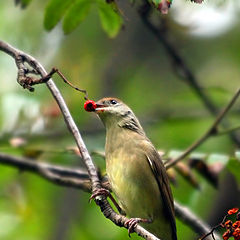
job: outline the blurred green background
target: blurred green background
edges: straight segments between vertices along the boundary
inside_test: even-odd
[[[190,86],[176,75],[169,56],[163,46],[145,26],[137,13],[137,6],[125,1],[119,3],[125,24],[115,38],[110,38],[102,29],[96,8],[92,8],[88,16],[75,31],[68,35],[64,35],[60,22],[50,33],[43,28],[44,11],[48,0],[34,1],[24,10],[14,5],[14,1],[2,1],[0,11],[0,39],[5,41],[38,59],[49,72],[55,66],[74,84],[88,91],[90,99],[96,100],[105,96],[116,96],[128,104],[140,119],[147,134],[157,148],[167,152],[177,150],[182,151],[205,132],[214,119],[200,99],[192,90]],[[0,239],[9,240],[26,240],[107,239],[128,239],[127,231],[117,227],[104,217],[94,203],[88,204],[89,194],[83,192],[54,185],[32,174],[21,172],[12,168],[0,165]],[[202,5],[175,0],[168,15],[161,18],[167,28],[168,39],[178,51],[196,77],[202,88],[219,109],[226,105],[240,85],[240,45],[239,16],[240,4],[233,0],[212,2],[207,0]],[[37,161],[44,161],[71,166],[83,166],[77,157],[63,150],[75,144],[66,126],[53,98],[45,85],[36,86],[34,94],[24,90],[16,83],[16,67],[13,59],[0,51],[0,74],[1,78],[0,97],[0,152],[21,156],[34,156]],[[212,225],[218,223],[229,208],[240,204],[239,186],[231,173],[225,168],[219,177],[220,181],[219,187],[215,188],[205,179],[195,172],[201,189],[196,189],[179,174],[176,179],[177,183],[173,187],[174,198]],[[103,126],[94,114],[85,112],[83,108],[84,100],[81,94],[64,84],[56,75],[55,80],[62,93],[90,151],[104,150],[105,134]],[[226,135],[210,138],[196,151],[208,154],[219,154],[212,157],[217,161],[220,156],[232,157],[239,147]],[[197,239],[198,235],[187,226],[177,221],[179,239]],[[239,125],[239,100],[227,117],[232,127]],[[27,143],[21,147],[15,147],[12,140],[19,137]],[[104,170],[104,160],[94,156],[95,163]],[[156,11],[152,14],[158,26],[160,14]],[[132,239],[139,239],[136,234],[132,234]]]

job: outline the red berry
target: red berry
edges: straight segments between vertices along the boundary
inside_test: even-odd
[[[227,220],[224,224],[226,228],[230,228],[232,225],[232,221],[231,220]]]
[[[231,232],[228,230],[225,232],[224,233],[222,236],[224,240],[228,240],[231,236]]]
[[[240,228],[240,221],[235,221],[237,222],[233,223],[233,226],[232,224],[233,228]]]
[[[239,240],[240,238],[240,228],[236,228],[238,229],[235,229],[233,233],[232,232],[232,236],[234,237],[234,240]]]
[[[92,100],[87,100],[84,104],[84,109],[89,112],[95,111],[96,107],[97,107],[96,103]]]
[[[233,208],[229,210],[228,211],[229,216],[230,215],[234,214],[238,212],[239,208]]]

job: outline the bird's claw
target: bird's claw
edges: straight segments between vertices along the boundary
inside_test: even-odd
[[[128,229],[128,233],[129,237],[131,237],[130,235],[133,231],[134,233],[134,229],[138,223],[142,222],[142,219],[140,218],[132,218],[128,220],[124,223],[125,227],[129,228]]]
[[[104,188],[100,188],[98,189],[93,193],[89,199],[89,203],[90,202],[92,201],[90,200],[97,199],[95,198],[101,195],[106,196],[104,197],[108,197],[110,194],[109,190],[108,190]]]
[[[131,237],[130,235],[133,231],[134,233],[134,228],[135,228],[137,224],[142,222],[143,223],[152,223],[153,220],[152,219],[136,218],[131,218],[125,222],[124,225],[124,226],[128,228],[128,233],[129,237]]]
[[[125,213],[118,204],[114,198],[111,194],[110,191],[104,188],[100,188],[98,189],[93,193],[89,199],[89,201],[90,203],[92,199],[96,199],[96,197],[101,196],[101,195],[107,197],[109,197],[115,206],[118,210],[120,214],[125,215],[126,215]]]

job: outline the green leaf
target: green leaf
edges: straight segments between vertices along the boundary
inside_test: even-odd
[[[86,17],[90,9],[92,2],[93,1],[87,0],[77,0],[68,10],[64,18],[63,23],[63,29],[65,34],[67,34],[73,31]]]
[[[50,0],[45,10],[44,22],[44,26],[46,30],[50,30],[54,28],[56,25],[61,19],[67,10],[75,1],[71,0]]]
[[[228,164],[227,167],[229,171],[233,174],[238,184],[239,187],[240,185],[240,163],[239,159],[231,159]]]
[[[99,0],[98,5],[98,11],[101,22],[102,27],[108,35],[108,36],[112,38],[116,36],[118,33],[121,27],[122,23],[122,19],[119,14],[115,11],[111,5],[106,3],[102,1],[100,2]]]

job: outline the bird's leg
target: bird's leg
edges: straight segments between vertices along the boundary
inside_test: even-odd
[[[93,198],[94,200],[97,196],[104,195],[105,197],[109,197],[117,209],[119,213],[125,216],[126,214],[121,208],[110,192],[110,191],[104,188],[100,188],[92,194],[89,200],[90,202]]]
[[[138,223],[152,223],[152,219],[135,218],[134,218],[131,218],[124,223],[125,227],[129,228],[128,229],[128,234],[130,238],[130,234],[131,234]]]

